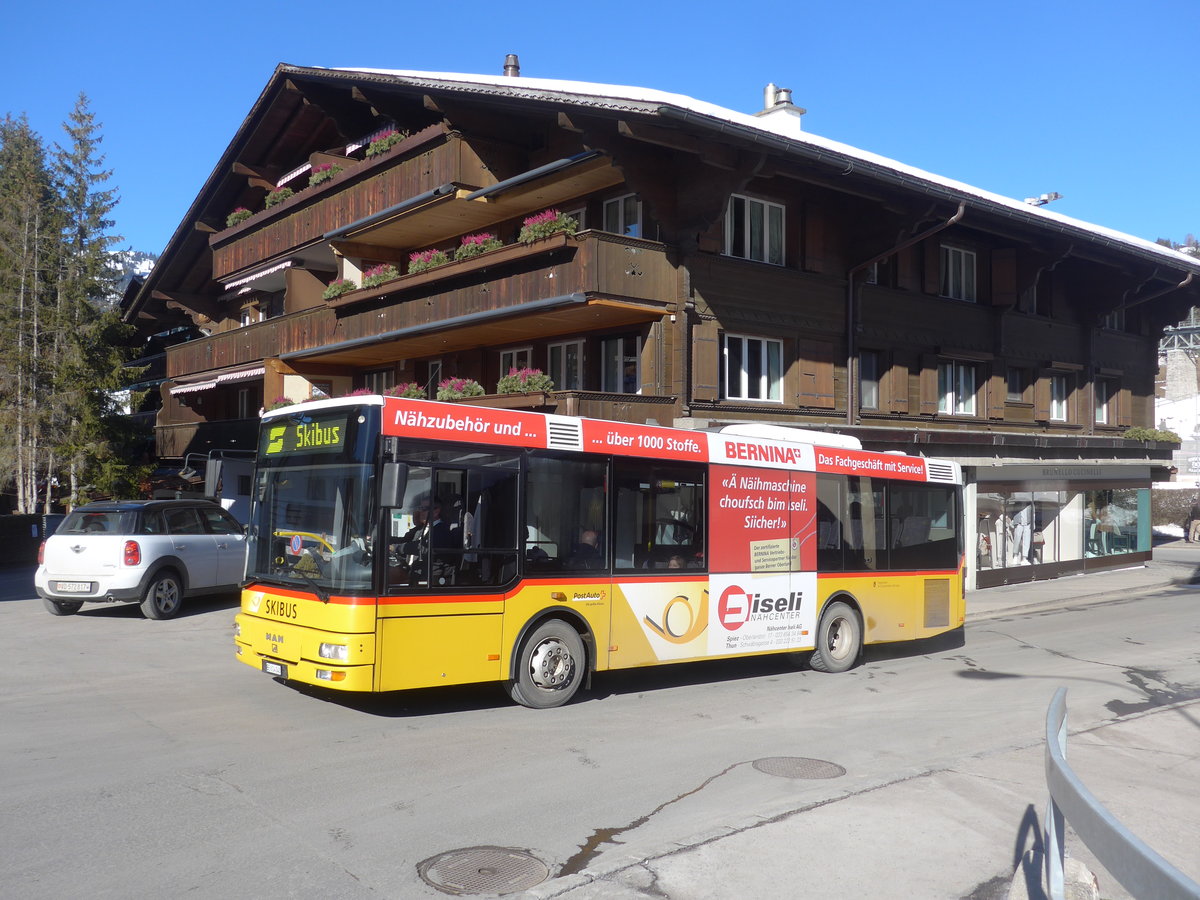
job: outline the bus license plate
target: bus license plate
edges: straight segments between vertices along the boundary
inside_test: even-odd
[[[265,673],[275,677],[283,678],[287,678],[287,665],[267,660],[262,661],[262,669]]]
[[[63,593],[90,593],[93,585],[89,582],[68,582],[58,581],[55,586],[57,591]]]

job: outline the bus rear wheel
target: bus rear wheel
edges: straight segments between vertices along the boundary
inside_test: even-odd
[[[857,614],[849,604],[839,601],[827,605],[818,624],[816,645],[809,664],[813,670],[830,673],[843,672],[851,668],[859,658],[862,645],[862,628]]]
[[[527,636],[521,646],[515,676],[508,684],[509,693],[514,701],[529,708],[542,709],[563,705],[573,697],[582,682],[585,669],[585,652],[582,639],[573,627],[559,619],[552,619],[542,624]]]

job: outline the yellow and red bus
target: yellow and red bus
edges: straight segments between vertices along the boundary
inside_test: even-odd
[[[565,704],[595,672],[695,660],[777,653],[810,653],[811,668],[834,673],[854,666],[865,644],[923,639],[964,625],[961,469],[954,462],[862,450],[853,438],[754,424],[690,430],[449,403],[367,395],[303,403],[265,414],[262,421],[248,538],[247,579],[235,628],[236,654],[242,662],[274,677],[344,691],[388,691],[485,682],[503,682],[514,701],[537,709]]]

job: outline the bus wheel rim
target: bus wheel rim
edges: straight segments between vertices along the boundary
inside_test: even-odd
[[[569,684],[574,670],[574,663],[568,647],[559,639],[550,639],[539,643],[530,656],[530,672],[533,683],[539,688],[547,690],[558,690]]]

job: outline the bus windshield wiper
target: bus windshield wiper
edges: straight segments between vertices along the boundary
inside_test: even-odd
[[[290,572],[298,575],[306,581],[313,589],[322,603],[328,604],[330,600],[330,595],[329,591],[307,573],[298,567],[298,562],[290,568]],[[306,551],[309,555],[317,564],[319,570],[320,566],[319,558],[314,550],[309,547]]]

